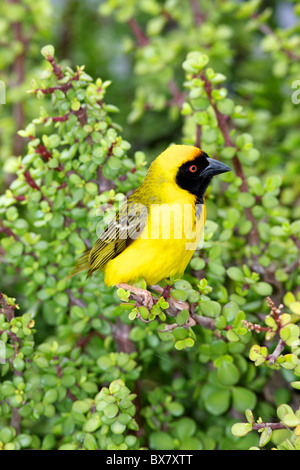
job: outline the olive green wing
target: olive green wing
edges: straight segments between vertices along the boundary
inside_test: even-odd
[[[88,262],[89,266],[88,277],[95,271],[99,269],[103,269],[108,262],[109,261],[117,256],[128,247],[127,246],[139,237],[148,220],[148,210],[145,205],[138,203],[127,201],[121,208],[114,219],[113,219],[102,233],[93,247],[89,252],[88,257]],[[80,263],[86,263],[87,257],[84,258]]]

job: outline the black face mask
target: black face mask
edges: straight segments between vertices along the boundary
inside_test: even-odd
[[[214,176],[226,172],[231,171],[230,167],[216,160],[210,158],[203,151],[202,154],[194,159],[183,164],[179,169],[176,176],[176,182],[180,187],[197,196],[197,203],[203,204],[203,198],[209,184]]]

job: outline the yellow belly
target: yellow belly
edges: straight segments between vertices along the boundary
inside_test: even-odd
[[[203,231],[205,220],[205,206],[203,206],[200,215],[196,219],[195,209],[186,208],[179,204],[171,207],[162,205],[155,207],[152,206],[148,223],[139,237],[135,240],[120,254],[115,258],[109,261],[105,267],[105,282],[108,286],[115,285],[119,283],[132,283],[140,278],[144,278],[148,285],[155,284],[161,280],[173,276],[182,274],[190,260],[201,238]]]

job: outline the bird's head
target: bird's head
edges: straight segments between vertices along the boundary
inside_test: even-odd
[[[159,168],[160,175],[167,180],[176,184],[181,188],[196,196],[199,203],[202,202],[207,188],[214,176],[226,172],[231,171],[231,168],[215,159],[209,158],[207,154],[197,147],[186,145],[173,145],[165,150],[154,162],[156,168]]]

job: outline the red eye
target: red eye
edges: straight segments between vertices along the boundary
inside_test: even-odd
[[[189,171],[193,173],[197,171],[197,166],[196,165],[192,165],[189,167]]]

